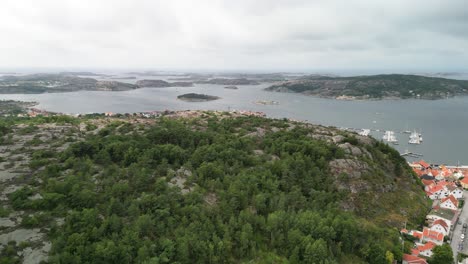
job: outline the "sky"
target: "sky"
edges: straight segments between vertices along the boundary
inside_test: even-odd
[[[391,71],[419,70],[436,71],[468,71],[468,0],[258,0],[49,0],[2,0],[0,10],[0,69],[36,68],[87,69],[113,69],[257,71],[310,71],[356,70]]]

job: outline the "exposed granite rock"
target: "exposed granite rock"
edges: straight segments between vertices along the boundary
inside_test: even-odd
[[[331,171],[333,175],[338,175],[344,173],[348,175],[352,178],[360,178],[363,173],[367,173],[370,172],[370,168],[368,164],[362,161],[351,159],[336,159],[329,162],[329,166]]]

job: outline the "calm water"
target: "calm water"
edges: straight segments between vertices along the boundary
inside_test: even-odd
[[[282,118],[292,118],[320,124],[340,127],[365,128],[400,131],[417,129],[423,133],[424,143],[416,146],[407,144],[409,134],[396,134],[401,143],[396,148],[401,151],[409,150],[424,155],[424,159],[435,163],[460,164],[468,164],[468,156],[466,152],[468,148],[468,97],[461,97],[435,101],[417,100],[352,101],[341,101],[317,98],[294,94],[266,92],[261,90],[269,85],[247,86],[239,86],[238,90],[225,89],[219,85],[197,85],[193,87],[179,88],[147,88],[121,92],[98,92],[84,91],[69,93],[64,93],[29,95],[0,95],[0,99],[10,99],[39,102],[38,108],[59,112],[71,113],[113,112],[118,113],[147,111],[154,110],[182,110],[193,109],[222,110],[235,109],[261,111],[266,113],[269,117]],[[223,99],[215,101],[198,103],[185,102],[176,99],[177,95],[189,92],[202,93],[219,96]],[[280,102],[280,105],[257,105],[253,103],[258,100],[272,100]],[[373,132],[373,136],[380,139],[383,134],[379,132]]]

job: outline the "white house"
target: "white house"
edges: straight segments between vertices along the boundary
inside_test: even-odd
[[[446,188],[448,189],[449,193],[449,195],[453,195],[457,200],[463,198],[463,192],[462,188],[454,186],[450,185],[452,186],[447,186]]]
[[[433,223],[437,220],[441,220],[445,222],[447,225],[449,230],[451,229],[452,223],[455,224],[457,220],[457,215],[455,211],[449,209],[443,208],[433,208],[425,218],[429,221],[427,222]]]
[[[419,255],[422,256],[427,257],[431,257],[433,254],[432,250],[436,245],[435,243],[431,242],[427,242],[426,244],[422,244],[417,246],[417,250],[419,251]]]
[[[430,227],[431,230],[434,231],[441,233],[445,236],[447,236],[448,235],[450,230],[449,227],[445,221],[439,219],[435,221],[434,221]]]
[[[427,191],[427,195],[428,195],[430,199],[435,200],[440,199],[443,194],[444,196],[444,192],[445,194],[444,186],[438,185],[432,187]]]
[[[442,199],[440,205],[441,208],[444,208],[453,210],[457,210],[458,208],[458,200],[452,195],[451,195],[447,197]]]

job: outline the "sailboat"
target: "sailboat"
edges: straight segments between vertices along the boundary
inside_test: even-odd
[[[407,143],[412,144],[421,144],[421,140],[422,138],[421,134],[420,134],[415,131],[413,132],[412,132],[409,138],[409,142]]]
[[[406,134],[411,134],[411,132],[408,128],[408,121],[406,124],[406,130],[402,132]]]
[[[369,135],[371,130],[369,129],[362,129],[358,134],[362,136],[368,136]]]
[[[394,132],[392,131],[385,131],[385,133],[383,137],[383,140],[396,144],[398,141],[396,137]]]

